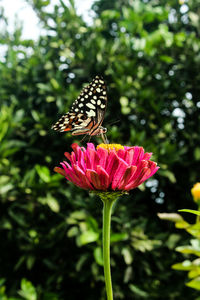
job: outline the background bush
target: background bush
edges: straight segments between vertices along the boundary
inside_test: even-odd
[[[80,142],[80,137],[75,138],[68,134],[60,134],[50,130],[51,125],[69,108],[83,86],[97,74],[103,75],[107,83],[109,100],[104,126],[108,127],[108,137],[111,142],[143,146],[146,150],[154,153],[153,160],[158,161],[161,170],[138,190],[133,190],[128,196],[122,197],[115,208],[112,225],[112,270],[115,299],[183,299],[195,299],[197,292],[185,286],[186,274],[171,269],[171,265],[183,258],[173,250],[178,245],[184,244],[189,237],[158,218],[157,212],[174,212],[181,208],[195,208],[191,201],[190,190],[194,182],[199,181],[200,139],[199,107],[200,79],[199,0],[182,1],[128,0],[96,1],[93,6],[94,17],[90,25],[77,15],[73,1],[59,1],[52,13],[46,11],[51,0],[28,0],[36,12],[46,33],[41,35],[37,41],[31,40],[22,40],[20,27],[11,35],[6,28],[6,21],[2,10],[0,42],[6,49],[5,56],[0,63],[0,96],[1,102],[0,125],[0,245],[0,274],[1,280],[0,299],[65,299],[105,299],[101,251],[101,213],[102,205],[98,198],[67,183],[52,170],[63,158],[63,153],[70,150],[71,142]],[[91,140],[96,143],[101,141],[96,137]]]

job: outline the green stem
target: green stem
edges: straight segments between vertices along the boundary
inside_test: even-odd
[[[200,221],[200,216],[197,215],[196,219],[196,223],[199,223]],[[200,205],[198,205],[198,211],[200,211]]]
[[[103,254],[104,268],[105,284],[106,286],[107,300],[113,300],[112,283],[111,277],[110,260],[110,237],[111,217],[111,212],[114,201],[110,201],[109,199],[103,201],[104,205],[103,210]]]
[[[111,217],[112,207],[114,203],[120,196],[124,194],[125,193],[120,191],[116,192],[107,192],[95,191],[94,193],[100,196],[100,197],[103,202],[103,254],[104,272],[105,280],[106,292],[107,296],[107,300],[113,300],[112,282],[111,278],[110,259],[110,235],[111,221]]]

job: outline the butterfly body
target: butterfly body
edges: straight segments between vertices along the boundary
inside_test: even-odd
[[[107,99],[106,86],[104,81],[102,77],[96,76],[89,85],[84,88],[83,89],[78,97],[74,102],[69,112],[63,115],[51,128],[55,130],[61,132],[70,132],[74,135],[83,135],[83,134],[92,136],[99,135],[103,136],[107,131],[107,129],[101,126],[103,121],[107,105]]]

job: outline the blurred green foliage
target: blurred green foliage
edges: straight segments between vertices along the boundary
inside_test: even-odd
[[[93,4],[93,19],[88,23],[78,16],[74,2],[61,0],[52,11],[47,9],[51,0],[28,0],[40,19],[43,30],[38,41],[30,40],[22,39],[20,26],[12,34],[7,31],[7,22],[1,10],[0,48],[6,51],[0,62],[0,99],[1,103],[0,122],[0,276],[1,280],[0,299],[83,299],[105,299],[101,247],[101,217],[102,204],[97,197],[66,183],[53,169],[63,158],[63,153],[70,150],[71,142],[80,142],[81,138],[74,139],[68,134],[59,134],[49,129],[62,113],[67,111],[83,86],[98,74],[103,75],[108,85],[108,108],[104,124],[108,129],[108,137],[111,142],[144,146],[145,150],[154,153],[153,158],[161,167],[158,173],[143,186],[120,199],[115,208],[112,220],[112,272],[115,299],[183,299],[195,299],[197,292],[184,286],[187,276],[171,269],[171,265],[180,260],[182,255],[174,251],[177,245],[185,245],[187,237],[157,217],[157,212],[173,212],[185,207],[192,208],[190,188],[198,179],[200,168],[200,118],[199,109],[200,79],[199,0],[181,1],[176,0],[164,1],[121,0],[109,1],[99,0]],[[93,138],[93,142],[99,142],[100,138]]]
[[[198,210],[183,209],[179,211],[188,212],[197,215],[196,222],[192,224],[187,222],[180,214],[174,213],[159,213],[158,216],[162,219],[171,221],[175,223],[175,227],[179,229],[183,229],[191,235],[192,237],[189,244],[176,247],[176,251],[186,255],[186,259],[184,261],[173,264],[172,268],[176,270],[183,271],[188,271],[188,278],[191,280],[185,284],[189,287],[199,291],[200,289],[200,221],[199,217],[200,215],[200,211]]]

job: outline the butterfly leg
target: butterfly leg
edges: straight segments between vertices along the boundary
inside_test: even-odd
[[[108,144],[109,142],[107,138],[106,133],[105,136],[102,132],[101,135],[102,139],[105,144]]]

